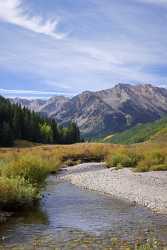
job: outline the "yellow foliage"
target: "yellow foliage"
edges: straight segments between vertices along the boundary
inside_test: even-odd
[[[0,205],[6,201],[6,205],[10,204],[14,204],[14,202],[22,204],[22,200],[28,203],[35,198],[39,198],[38,193],[48,174],[51,173],[55,173],[62,165],[72,165],[84,162],[102,161],[106,161],[108,167],[114,167],[118,168],[127,167],[131,167],[138,171],[144,171],[167,170],[167,144],[159,144],[151,143],[130,145],[128,146],[108,144],[92,143],[78,143],[80,144],[68,145],[52,145],[38,146],[23,148],[18,148],[0,149],[0,192],[2,197],[0,197]]]

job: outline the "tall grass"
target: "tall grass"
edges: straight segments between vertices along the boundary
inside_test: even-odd
[[[40,189],[45,182],[45,180],[49,173],[57,171],[60,165],[60,161],[55,158],[55,157],[51,159],[46,156],[39,155],[38,153],[34,154],[26,153],[28,154],[23,154],[13,155],[13,157],[8,159],[1,160],[0,167],[0,209],[8,209],[8,210],[17,208],[19,206],[28,206],[33,204],[35,200],[39,199],[40,195]]]
[[[166,171],[167,169],[167,145],[163,145],[163,148],[161,145],[155,144],[143,144],[139,145],[125,146],[122,150],[118,149],[115,153],[111,150],[106,157],[106,162],[108,167],[122,168],[127,167],[134,168],[136,172],[137,171],[141,172],[152,171]]]
[[[102,161],[106,161],[108,167],[120,168],[129,167],[134,169],[137,171],[144,171],[167,170],[167,144],[142,144],[129,146],[89,143],[84,143],[84,144],[53,146],[50,145],[46,146],[38,146],[30,148],[0,149],[0,208],[5,208],[5,207],[13,209],[12,207],[32,204],[34,200],[39,199],[40,189],[44,184],[45,180],[49,173],[55,173],[62,165],[72,165],[83,162]]]
[[[45,165],[45,160],[38,156],[33,156],[28,155],[24,156],[21,156],[20,158],[12,160],[11,162],[7,163],[3,169],[1,170],[2,176],[5,176],[9,178],[15,178],[19,176],[29,183],[30,183],[37,186],[42,184],[46,178],[48,173],[47,167],[46,166],[48,165]]]
[[[34,200],[37,199],[37,198],[39,194],[38,189],[32,185],[33,184],[27,182],[25,179],[18,176],[14,178],[9,178],[5,176],[1,176],[3,177],[0,177],[0,208],[3,209],[17,209],[17,207],[22,206],[28,205],[32,205]]]
[[[107,155],[106,159],[107,167],[113,167],[117,169],[128,167],[136,167],[138,163],[143,157],[142,155],[136,153],[131,150],[124,149],[124,150],[119,151],[115,153],[111,152]]]

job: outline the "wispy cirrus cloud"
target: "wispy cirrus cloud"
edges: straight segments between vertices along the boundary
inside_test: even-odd
[[[0,95],[10,98],[20,97],[28,99],[47,99],[53,96],[61,95],[70,97],[76,94],[77,93],[71,93],[54,91],[38,91],[30,90],[12,89],[4,89],[0,88]]]
[[[108,88],[119,82],[142,83],[149,82],[164,86],[167,81],[167,52],[166,48],[167,38],[166,28],[164,24],[167,20],[166,13],[167,0],[119,0],[115,1],[109,0],[89,0],[85,1],[81,0],[74,1],[70,0],[45,1],[41,0],[36,1],[32,0],[0,0],[0,20],[8,21],[10,23],[16,23],[17,18],[21,19],[20,26],[25,28],[27,24],[31,23],[31,28],[26,28],[28,30],[17,29],[12,25],[7,25],[0,21],[0,32],[1,36],[0,49],[0,88],[19,89],[46,90],[53,90],[66,93],[79,92],[87,89],[94,90]],[[40,31],[41,27],[45,27],[45,22],[40,18],[36,17],[40,11],[40,16],[53,16],[53,12],[64,18],[61,21],[64,30],[70,31],[70,35],[64,39],[51,39],[58,34],[58,21],[47,31]],[[9,92],[8,95],[15,96],[32,96],[37,94],[18,92],[20,93]],[[36,35],[32,36],[28,29],[39,33],[48,34],[48,36]],[[35,17],[29,14],[31,10]],[[39,29],[34,28],[34,22]],[[38,96],[43,96],[43,94],[38,93]],[[50,18],[48,22],[53,23]],[[29,7],[29,11],[25,10]]]
[[[61,39],[65,37],[65,34],[57,32],[57,27],[59,23],[59,19],[49,19],[45,21],[43,19],[41,16],[32,16],[27,10],[23,4],[22,0],[0,0],[0,20],[13,24],[14,24],[25,29],[38,33],[47,35],[53,37],[57,39]]]

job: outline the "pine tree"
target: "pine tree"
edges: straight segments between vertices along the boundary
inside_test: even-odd
[[[23,108],[19,105],[15,104],[11,104],[10,101],[0,96],[0,146],[11,146],[14,142],[15,139],[21,139],[28,140],[34,142],[52,143],[59,144],[68,144],[78,142],[80,141],[80,134],[79,129],[74,122],[70,123],[67,127],[58,126],[55,120],[48,119],[44,117],[37,113],[31,111],[26,108]]]
[[[4,122],[3,123],[0,129],[0,142],[1,146],[7,147],[9,146],[13,146],[14,142],[14,139],[13,132],[9,124],[10,123]]]

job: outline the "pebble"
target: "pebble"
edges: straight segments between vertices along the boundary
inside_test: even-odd
[[[72,167],[64,168],[62,172],[58,176],[60,179],[69,181],[73,184],[83,188],[109,194],[117,198],[129,200],[133,204],[138,204],[149,207],[153,210],[164,213],[167,213],[167,171],[159,171],[139,173],[133,172],[133,170],[128,168],[117,170],[113,169],[109,169],[105,167],[105,163],[84,163]]]

